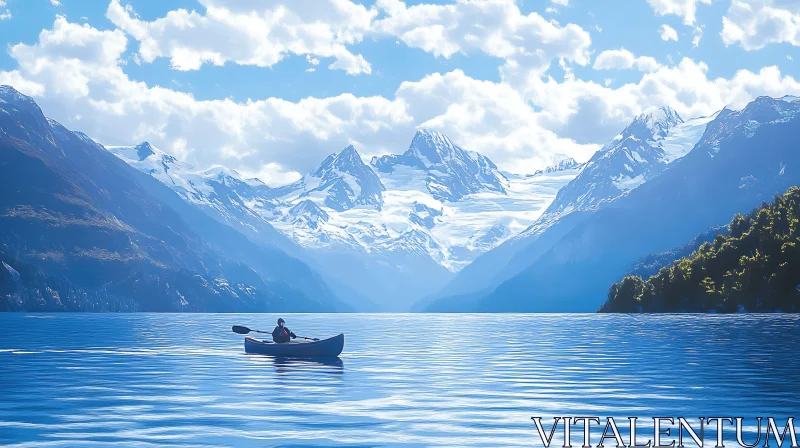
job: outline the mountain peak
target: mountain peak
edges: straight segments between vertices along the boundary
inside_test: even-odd
[[[300,220],[313,228],[318,227],[319,223],[329,219],[329,215],[311,200],[305,199],[293,206],[287,213],[285,220],[296,222]]]
[[[550,162],[546,168],[536,171],[534,175],[557,172],[578,168],[582,165],[576,161],[571,157],[561,153],[557,153],[550,157]]]
[[[639,120],[645,119],[649,121],[683,121],[679,115],[672,107],[668,106],[662,106],[654,109],[650,108],[636,118]]]
[[[422,137],[426,136],[432,138],[436,138],[445,139],[449,141],[449,138],[444,134],[431,128],[418,128],[415,134],[415,138],[418,137]]]
[[[313,191],[323,191],[327,194],[323,203],[327,206],[338,211],[346,210],[358,205],[369,205],[382,207],[383,201],[381,192],[385,190],[385,186],[381,183],[380,179],[370,166],[364,163],[360,155],[353,145],[349,145],[337,154],[331,154],[315,169],[301,180],[287,187],[284,191],[292,191],[299,188],[305,190],[303,194],[307,195]]]
[[[9,85],[0,85],[0,100],[14,104],[36,105],[35,101],[30,97],[21,93],[13,87]]]
[[[358,151],[355,148],[352,144],[346,147],[340,152],[339,156],[341,157],[346,156],[359,155]]]
[[[450,158],[457,148],[450,139],[446,135],[428,128],[420,128],[415,134],[407,154],[410,152],[417,156],[425,165],[441,163],[445,159]]]
[[[657,109],[649,110],[639,115],[628,128],[634,135],[639,134],[638,130],[646,130],[644,135],[640,137],[646,137],[659,138],[663,137],[675,126],[685,122],[676,111],[669,106],[663,106]]]
[[[661,173],[671,163],[685,156],[701,137],[710,118],[696,118],[685,121],[670,107],[666,106],[656,109],[652,109],[638,116],[618,135],[592,156],[578,176],[561,189],[543,216],[542,222],[553,222],[553,218],[579,210],[595,209],[618,198]]]
[[[135,146],[134,149],[136,151],[139,161],[142,161],[151,155],[155,154],[155,150],[153,148],[149,143],[145,141]]]
[[[381,173],[393,173],[396,167],[401,166],[423,171],[426,176],[425,180],[429,191],[436,199],[454,202],[467,195],[484,190],[490,190],[505,193],[505,184],[507,180],[500,172],[492,161],[479,153],[465,150],[457,146],[445,134],[426,128],[420,128],[416,132],[408,149],[401,155],[388,155],[373,159],[371,163]]]
[[[364,163],[360,155],[353,145],[349,145],[345,148],[336,156],[337,166],[341,165],[348,166],[359,166],[364,164]]]
[[[238,172],[232,169],[219,165],[215,165],[204,171],[203,174],[206,177],[212,177],[220,179],[230,178],[238,180],[242,180],[242,179]]]
[[[329,155],[315,170],[309,174],[313,177],[322,178],[330,175],[335,171],[342,173],[346,173],[358,176],[366,169],[371,169],[366,165],[358,152],[353,145],[349,145],[340,152]]]

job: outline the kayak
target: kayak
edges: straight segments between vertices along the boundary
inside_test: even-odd
[[[327,339],[317,341],[306,341],[300,342],[292,341],[285,343],[275,343],[270,341],[260,340],[250,337],[245,337],[245,352],[280,357],[315,358],[334,358],[339,356],[343,349],[344,345],[344,333]]]

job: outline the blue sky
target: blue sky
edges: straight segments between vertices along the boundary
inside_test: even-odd
[[[685,116],[710,113],[726,105],[738,106],[758,95],[800,94],[800,7],[790,0],[535,0],[482,0],[477,8],[462,1],[378,1],[322,0],[305,1],[193,0],[8,0],[0,4],[0,37],[6,44],[6,53],[0,60],[0,80],[34,97],[49,116],[106,144],[134,144],[144,139],[199,167],[221,163],[277,185],[308,171],[327,154],[354,143],[364,157],[404,150],[417,126],[436,127],[463,147],[484,153],[505,169],[527,173],[543,166],[557,152],[584,160],[640,113],[667,104]],[[674,30],[677,40],[661,38],[664,25]],[[276,11],[284,15],[279,22],[268,22]]]

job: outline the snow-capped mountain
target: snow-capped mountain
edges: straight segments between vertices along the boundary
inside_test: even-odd
[[[469,194],[487,190],[506,193],[507,180],[490,159],[476,152],[466,151],[452,143],[447,136],[429,129],[421,129],[415,135],[408,150],[401,155],[389,155],[373,159],[371,163],[380,173],[391,174],[397,170],[414,169],[425,172],[425,180],[428,191],[437,200],[454,202]]]
[[[316,267],[360,294],[379,302],[391,309],[406,309],[413,301],[438,289],[458,270],[476,257],[531,225],[554,198],[557,190],[576,176],[581,166],[562,158],[555,160],[554,165],[533,176],[521,176],[501,173],[493,162],[483,155],[462,149],[441,133],[422,129],[415,135],[409,148],[402,154],[375,158],[367,165],[353,146],[331,155],[301,179],[284,187],[270,188],[256,180],[244,179],[234,171],[218,167],[202,172],[145,143],[132,147],[112,147],[108,149],[131,165],[163,182],[188,201],[255,239],[273,228],[304,248]]]
[[[146,142],[133,146],[107,146],[107,150],[140,171],[150,175],[169,187],[186,201],[202,209],[214,218],[239,230],[259,243],[274,244],[292,255],[297,255],[297,248],[292,246],[289,240],[273,228],[266,217],[271,217],[278,205],[278,201],[271,198],[271,188],[257,179],[245,179],[237,172],[221,166],[215,166],[205,170],[198,170]]]
[[[621,278],[642,256],[676,248],[709,227],[727,223],[735,213],[747,213],[760,203],[800,182],[800,158],[797,153],[796,137],[800,131],[800,100],[794,97],[775,98],[759,97],[740,110],[724,109],[713,116],[681,122],[675,114],[663,113],[660,118],[639,117],[617,140],[629,140],[628,146],[612,142],[604,148],[572,183],[579,184],[585,175],[602,163],[608,168],[619,167],[608,153],[613,151],[632,168],[639,168],[635,175],[645,174],[645,179],[639,186],[599,201],[577,202],[587,207],[577,207],[547,225],[535,224],[543,230],[510,240],[483,255],[454,278],[450,285],[469,285],[458,290],[448,285],[444,293],[427,301],[422,308],[433,311],[489,311],[540,312],[593,311],[602,303],[610,285]],[[614,180],[621,170],[608,169],[607,178]],[[634,150],[648,163],[630,164],[637,159]],[[590,196],[599,190],[587,188],[581,192]],[[639,143],[648,136],[653,136],[646,146]],[[654,173],[652,167],[667,164]],[[652,149],[646,157],[640,153]],[[454,300],[454,295],[468,300]]]
[[[72,131],[45,116],[32,99],[7,86],[0,86],[0,176],[6,188],[0,198],[0,275],[7,286],[0,301],[0,309],[39,311],[113,311],[300,312],[347,310],[315,271],[274,246],[254,245],[250,239],[192,207],[161,182],[140,173],[82,133]],[[153,169],[170,159],[156,158],[157,151],[147,144],[124,151],[130,160]]]
[[[579,176],[559,192],[555,201],[548,207],[547,214],[562,215],[577,210],[593,209],[622,195],[654,177],[672,162],[686,154],[699,139],[708,123],[714,116],[696,118],[685,122],[671,107],[662,107],[655,111],[640,115],[616,137],[610,141],[588,161]]]
[[[580,173],[560,190],[542,215],[530,226],[522,231],[502,240],[500,244],[478,258],[466,269],[458,273],[447,287],[437,293],[434,297],[445,297],[465,294],[494,286],[516,274],[525,266],[531,263],[582,219],[572,213],[597,210],[624,196],[642,184],[656,177],[672,164],[687,154],[702,136],[707,124],[718,115],[683,120],[671,107],[662,107],[656,110],[639,115],[617,136],[608,142],[584,164],[578,164],[567,156],[556,155],[551,163],[557,167],[573,167]],[[549,168],[537,172],[535,176],[548,173]]]
[[[709,227],[727,224],[733,215],[749,213],[763,201],[773,200],[776,194],[800,183],[800,157],[796,138],[800,131],[800,101],[793,97],[776,98],[759,97],[740,110],[723,109],[707,125],[702,135],[690,151],[656,176],[614,201],[613,205],[585,214],[585,218],[532,263],[480,300],[477,310],[530,311],[595,311],[604,300],[610,286],[628,272],[642,256],[678,247]]]
[[[320,198],[325,206],[333,210],[342,212],[359,205],[374,207],[380,209],[383,205],[382,192],[386,189],[371,167],[365,164],[354,147],[350,145],[338,154],[332,154],[324,160],[320,166],[297,182],[275,190],[272,195],[284,202],[293,202],[299,199],[310,198]]]
[[[541,170],[536,170],[533,175],[537,175],[580,168],[584,165],[579,163],[572,158],[564,154],[557,154],[551,157],[550,162],[546,168]]]
[[[429,258],[451,271],[456,271],[476,256],[517,233],[533,222],[558,188],[575,176],[579,167],[573,160],[558,159],[546,171],[533,176],[506,176],[485,156],[459,148],[445,135],[429,130],[420,130],[415,135],[408,150],[401,155],[391,155],[373,159],[370,165],[365,164],[355,148],[351,146],[326,158],[321,165],[293,184],[272,190],[268,195],[280,204],[271,221],[275,227],[305,247],[349,250],[373,254],[400,251]]]

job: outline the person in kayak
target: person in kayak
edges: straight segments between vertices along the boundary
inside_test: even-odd
[[[273,341],[277,343],[285,343],[290,341],[290,338],[296,338],[297,336],[290,330],[285,326],[285,321],[280,317],[277,322],[279,324],[275,328],[272,333]]]

